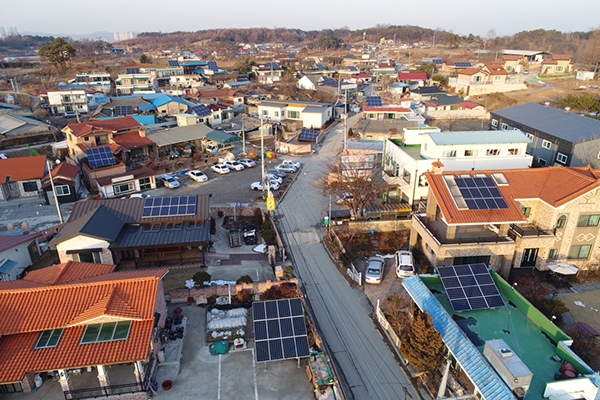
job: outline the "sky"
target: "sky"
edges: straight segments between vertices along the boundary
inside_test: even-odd
[[[424,28],[450,30],[460,35],[474,34],[484,36],[492,29],[500,36],[511,35],[522,30],[553,29],[564,32],[585,31],[600,27],[600,0],[505,0],[490,2],[475,0],[438,0],[416,1],[384,0],[296,0],[233,0],[219,1],[109,0],[94,2],[90,0],[0,0],[0,26],[15,26],[19,32],[39,32],[51,34],[88,34],[99,31],[169,32],[178,31],[193,31],[218,28],[286,27],[307,30],[333,29],[347,27],[352,30],[373,27],[379,24],[420,26]]]

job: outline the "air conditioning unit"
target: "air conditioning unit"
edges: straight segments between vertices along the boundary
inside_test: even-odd
[[[503,348],[499,350],[499,354],[504,358],[509,358],[513,356],[513,353],[511,349],[505,348]]]

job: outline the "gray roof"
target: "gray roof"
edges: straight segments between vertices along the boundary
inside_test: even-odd
[[[71,216],[72,222],[67,223],[50,243],[50,247],[57,244],[79,235],[83,235],[101,239],[111,242],[117,239],[119,233],[123,227],[124,222],[118,218],[106,207],[100,206],[85,213],[78,218],[74,219],[72,214]]]
[[[442,132],[427,132],[423,135],[429,135],[435,144],[440,145],[476,144],[526,143],[531,143],[531,141],[521,130],[507,130],[499,131],[464,131]]]
[[[146,136],[155,143],[157,147],[161,147],[169,145],[191,141],[195,140],[204,139],[211,130],[213,129],[204,124],[196,124],[192,125],[177,127],[147,134]]]
[[[154,232],[148,232],[144,231],[144,226],[130,225],[126,226],[121,232],[117,240],[110,245],[110,249],[117,249],[164,246],[173,245],[197,245],[200,243],[210,241],[210,222],[206,221],[198,228],[191,229],[186,222],[179,230],[166,230],[166,224],[163,223],[158,231]]]
[[[348,150],[365,150],[377,152],[383,152],[384,145],[384,141],[363,141],[359,142],[349,141],[347,145]]]
[[[529,103],[497,111],[491,113],[492,116],[508,119],[523,125],[534,131],[540,131],[560,139],[573,143],[583,142],[595,139],[600,138],[600,121],[576,114],[569,113],[565,111],[532,103]]]
[[[354,130],[365,134],[369,133],[376,134],[390,134],[390,129],[397,129],[397,134],[401,134],[403,132],[403,128],[416,128],[420,125],[417,121],[395,120],[387,120],[383,121],[375,120],[365,119],[360,121],[357,128]]]

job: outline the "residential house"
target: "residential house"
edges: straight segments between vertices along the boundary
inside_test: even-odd
[[[0,101],[0,115],[6,114],[13,115],[20,115],[27,116],[32,114],[31,109],[27,107],[20,106],[13,103],[3,102]],[[8,96],[12,97],[13,96],[7,95]]]
[[[305,75],[300,78],[297,83],[298,88],[306,90],[316,90],[320,79],[322,78],[322,76],[317,74],[308,74],[310,75]]]
[[[413,216],[409,246],[418,246],[433,265],[437,266],[485,263],[506,278],[512,268],[533,268],[544,271],[548,269],[548,263],[557,261],[570,263],[581,269],[597,268],[600,242],[600,198],[596,195],[600,186],[600,170],[556,166],[540,168],[487,170],[445,171],[443,163],[437,161],[432,164],[433,171],[424,173],[429,186],[425,211]]]
[[[131,171],[121,172],[114,175],[100,176],[94,179],[94,183],[97,188],[101,198],[108,199],[125,196],[156,188],[156,173],[153,169],[147,168],[139,168]]]
[[[382,104],[379,96],[371,96],[371,98],[379,98],[379,100],[369,104],[369,97],[367,97],[367,102],[363,106],[364,118],[374,120],[401,120],[406,118],[404,117],[414,115],[412,108],[411,110],[412,101],[413,100],[407,97],[399,99],[399,104]]]
[[[358,122],[357,128],[354,130],[354,134],[360,136],[361,141],[383,141],[389,139],[401,139],[403,136],[403,132],[404,128],[417,128],[420,124],[416,121],[412,121],[392,119],[381,120],[367,119],[363,119]]]
[[[152,82],[151,74],[149,72],[145,73],[139,72],[133,72],[131,73],[119,74],[115,82],[116,86],[116,92],[118,96],[136,94],[155,93],[157,89]]]
[[[177,97],[170,96],[162,93],[150,93],[142,95],[111,97],[108,102],[102,103],[91,118],[96,118],[100,119],[108,117],[117,117],[129,115],[142,115],[146,116],[151,115],[156,117],[173,115],[186,112],[189,106],[189,103]]]
[[[41,253],[39,243],[44,240],[42,233],[34,233],[15,236],[0,236],[0,281],[5,281],[16,280],[25,270],[28,267],[39,258]]]
[[[399,72],[398,75],[398,81],[411,85],[417,85],[422,88],[428,82],[428,78],[426,73],[422,72]]]
[[[504,55],[501,59],[496,62],[489,63],[491,64],[500,64],[509,74],[520,73],[523,66],[522,61],[522,57],[515,55]]]
[[[116,264],[125,267],[148,267],[189,262],[205,264],[204,256],[210,242],[210,223],[209,194],[187,196],[146,198],[110,199],[75,203],[68,221],[48,245],[57,249],[61,262],[74,261]]]
[[[590,165],[593,169],[600,168],[600,121],[553,108],[533,103],[527,103],[520,105],[491,112],[491,120],[490,129],[497,130],[505,130],[518,129],[522,131],[531,139],[531,143],[528,147],[527,152],[535,157],[536,161],[542,165],[561,165],[574,167]]]
[[[448,93],[443,89],[438,86],[426,86],[422,87],[420,86],[409,90],[410,96],[415,103],[424,102],[429,100],[440,95],[444,95]]]
[[[42,189],[44,190],[46,199],[49,205],[55,205],[54,194],[55,193],[59,204],[74,202],[78,200],[83,188],[78,166],[64,162],[53,168],[52,173],[52,182],[49,174],[45,175],[42,182]],[[53,192],[53,186],[54,184],[54,193]]]
[[[504,49],[499,52],[505,56],[516,56],[520,58],[523,63],[534,63],[538,64],[542,62],[546,58],[551,56],[550,54],[544,51],[517,50],[508,49]]]
[[[98,106],[99,102],[98,100],[104,97],[104,94],[88,89],[66,89],[64,90],[39,90],[39,96],[42,107],[46,107],[52,115],[61,115],[66,112],[74,112],[80,114],[87,114]]]
[[[253,72],[256,76],[259,83],[266,84],[272,84],[278,82],[282,80],[284,74],[284,70],[275,62],[269,62],[267,63],[263,63],[252,67]]]
[[[167,312],[162,280],[169,270],[163,269],[140,271],[114,272],[115,265],[69,262],[30,272],[22,281],[0,282],[0,324],[3,328],[0,340],[0,393],[34,391],[36,374],[49,371],[57,378],[66,399],[71,399],[82,394],[73,390],[76,386],[94,396],[104,396],[108,393],[126,393],[129,399],[147,399],[152,377],[156,367],[160,336],[165,323]],[[123,378],[117,386],[111,380],[121,377],[111,376],[111,366],[123,372],[130,372],[129,378]],[[93,371],[97,374],[98,382],[94,387],[85,387],[86,377],[81,375]],[[46,313],[39,307],[47,307]]]
[[[530,140],[519,130],[507,131],[505,135],[497,135],[495,131],[440,132],[439,128],[434,127],[408,128],[403,129],[401,138],[389,138],[386,142],[383,168],[391,177],[397,177],[396,181],[401,192],[396,196],[411,204],[415,204],[428,196],[428,183],[425,177],[426,172],[434,170],[432,166],[435,162],[443,162],[445,171],[527,168],[531,166],[533,157],[525,153]]]
[[[169,77],[169,87],[162,90],[175,95],[191,95],[196,92],[199,88],[204,87],[206,83],[202,76],[197,74],[183,74],[181,75],[173,75]]]
[[[46,156],[33,156],[31,157],[24,157],[0,159],[0,199],[5,201],[14,198],[41,197],[42,181],[47,172],[47,165]]]
[[[277,100],[270,99],[261,101],[257,104],[259,116],[273,123],[273,122],[285,124],[289,122],[301,121],[303,128],[320,129],[329,121],[333,118],[333,108],[331,104],[326,103]]]
[[[56,137],[52,125],[35,119],[20,115],[12,114],[0,114],[0,138],[3,148],[8,148],[20,146],[37,142],[55,141]]]
[[[92,89],[96,91],[104,93],[106,95],[110,94],[112,85],[110,73],[106,72],[89,72],[87,73],[80,73],[76,74],[76,78],[69,81],[69,85],[83,88],[88,89]]]
[[[572,55],[562,54],[555,54],[549,58],[545,58],[542,62],[540,68],[540,75],[567,75],[572,73],[573,67]]]
[[[475,68],[477,65],[477,63],[466,60],[448,60],[444,62],[436,63],[436,68],[441,74],[446,75],[451,75],[455,74],[461,70],[469,68]]]
[[[233,107],[244,107],[244,102],[245,94],[232,89],[220,89],[208,88],[206,89],[198,90],[195,94],[195,96],[200,102],[205,104],[218,103],[224,103],[229,105]]]

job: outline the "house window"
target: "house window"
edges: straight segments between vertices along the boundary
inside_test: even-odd
[[[442,153],[442,157],[449,158],[456,157],[457,151],[455,150],[447,150]]]
[[[150,177],[145,178],[139,179],[140,192],[141,191],[147,190],[151,189],[151,181]]]
[[[498,125],[498,121],[497,119],[493,119],[491,120],[491,124],[493,127],[497,127]]]
[[[202,221],[189,221],[188,224],[187,229],[200,229],[204,226],[204,222]]]
[[[556,161],[562,164],[566,164],[568,159],[568,156],[564,154],[559,152],[556,157]]]
[[[180,222],[176,222],[178,223],[166,223],[165,226],[165,231],[170,231],[181,230],[183,224]]]
[[[274,111],[274,117],[279,117],[279,111]]]
[[[404,168],[403,175],[403,179],[408,183],[412,182],[411,181],[411,175],[409,171],[405,169]]]
[[[556,228],[561,229],[565,227],[567,218],[566,215],[562,215],[557,219]]]
[[[160,230],[161,224],[162,223],[155,223],[151,224],[144,224],[143,227],[143,232],[157,232]]]
[[[84,141],[89,141],[89,136],[86,136],[84,139]]]
[[[132,321],[122,321],[118,322],[113,322],[87,325],[81,340],[81,344],[115,341],[120,340],[127,340],[131,329]]]
[[[534,135],[530,133],[526,133],[526,137],[531,140],[533,141],[534,137]]]
[[[264,116],[268,116],[269,114],[268,110],[262,110],[262,115]]]
[[[522,207],[521,210],[524,216],[529,217],[531,212],[531,207]]]
[[[474,157],[478,155],[478,150],[465,150],[464,155],[466,157]]]
[[[501,129],[503,130],[507,130],[508,129],[508,125],[506,123],[502,123],[501,125]]]
[[[597,227],[600,221],[600,215],[580,215],[578,223],[578,227]]]
[[[550,259],[555,259],[557,258],[558,250],[556,249],[550,249],[548,257]]]
[[[26,192],[37,192],[38,189],[37,184],[35,181],[30,181],[32,182],[24,182],[22,183],[23,189]]]
[[[106,145],[108,145],[109,144],[108,139],[109,141],[108,135],[100,135],[95,137],[95,142],[97,146]]]
[[[34,348],[37,349],[50,348],[57,347],[64,331],[64,329],[55,329],[51,330],[46,330],[41,333],[39,338]]]
[[[70,187],[67,185],[58,185],[60,186],[55,186],[55,192],[57,196],[65,196],[70,195]]]
[[[551,149],[552,145],[552,143],[550,141],[544,140],[542,142],[542,147],[546,149]]]
[[[288,111],[288,118],[297,119],[299,119],[300,118],[299,111]]]
[[[559,72],[563,71],[563,66],[557,66],[556,69],[557,72]]]
[[[568,258],[571,259],[585,259],[589,258],[589,257],[591,250],[592,245],[576,245],[571,247]]]
[[[541,158],[537,158],[537,163],[541,166],[543,167],[547,165],[547,161],[546,160]]]
[[[508,149],[508,154],[511,155],[519,155],[520,153],[520,149],[516,148],[512,148]]]
[[[498,149],[487,149],[486,152],[486,156],[496,156],[500,155],[500,150]]]
[[[117,185],[113,185],[113,189],[116,196],[117,195],[122,194],[134,191],[135,189],[133,181],[128,183],[125,183]]]
[[[78,252],[80,253],[75,253],[70,256],[72,256],[72,260],[78,262],[100,263],[101,263],[101,259],[100,252]]]

